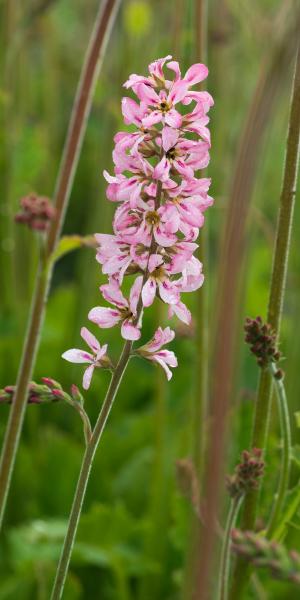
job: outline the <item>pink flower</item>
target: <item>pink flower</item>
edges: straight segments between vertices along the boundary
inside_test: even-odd
[[[156,166],[153,172],[153,178],[165,181],[169,176],[170,169],[179,175],[190,181],[194,176],[194,171],[206,167],[209,161],[209,145],[207,142],[188,140],[181,137],[179,131],[169,127],[165,127],[162,131],[162,146],[164,151],[164,155]]]
[[[210,183],[210,179],[203,179],[184,181],[181,185],[174,189],[169,191],[169,198],[166,202],[165,207],[165,216],[166,220],[175,219],[175,215],[178,215],[178,227],[187,238],[191,237],[190,233],[191,227],[199,228],[203,226],[204,220],[203,212],[213,203],[213,200],[207,193]]]
[[[176,304],[179,300],[179,294],[175,282],[171,281],[166,269],[163,265],[163,257],[157,254],[150,255],[148,270],[149,272],[149,276],[143,287],[142,292],[142,297],[143,305],[146,307],[150,306],[153,302],[157,291],[158,290],[160,296],[163,301],[169,304]]]
[[[163,206],[155,210],[155,200],[151,198],[144,205],[143,209],[132,210],[129,203],[124,203],[116,212],[114,222],[114,229],[119,238],[132,245],[141,243],[149,248],[153,237],[159,246],[160,245],[166,247],[171,246],[175,243],[177,239],[173,232],[178,231],[177,218],[165,217],[165,210]]]
[[[106,356],[107,348],[107,344],[101,347],[99,342],[95,336],[85,327],[82,327],[81,332],[81,336],[93,352],[91,353],[75,348],[68,350],[62,354],[62,357],[69,362],[76,363],[85,363],[89,364],[84,373],[83,378],[83,387],[85,390],[89,389],[94,369],[100,367],[108,368],[110,365],[110,359]]]
[[[104,175],[106,179],[110,184],[107,189],[107,196],[109,200],[119,202],[129,200],[132,209],[140,204],[141,196],[144,186],[150,183],[153,171],[153,167],[136,152],[134,155],[128,155],[120,151],[120,149],[114,153],[114,156],[116,176],[111,176],[104,170]],[[130,171],[133,173],[133,177],[128,178],[122,175],[122,171]]]
[[[150,341],[136,350],[137,353],[148,360],[155,362],[161,366],[165,372],[168,380],[172,378],[172,373],[169,367],[173,368],[178,366],[177,359],[173,351],[166,350],[161,347],[173,340],[176,334],[168,327],[164,329],[159,327]]]
[[[88,315],[89,320],[95,323],[102,328],[109,328],[122,321],[121,334],[124,339],[131,340],[135,340],[139,339],[141,335],[140,328],[140,323],[136,323],[137,311],[137,307],[140,295],[142,284],[142,276],[138,276],[131,289],[130,294],[129,301],[124,297],[117,282],[112,278],[108,284],[101,285],[100,289],[105,299],[116,307],[115,309],[104,307],[95,307],[91,309]]]
[[[207,67],[202,64],[196,64],[189,68],[182,80],[178,63],[174,61],[167,62],[172,56],[168,56],[153,63],[149,66],[150,77],[146,78],[133,74],[125,84],[127,88],[132,87],[144,106],[152,107],[149,112],[148,116],[142,118],[143,126],[147,128],[162,121],[171,127],[179,128],[182,124],[182,116],[178,110],[174,108],[177,103],[183,102],[187,95],[190,87],[202,81],[207,77],[208,71]],[[173,82],[165,79],[163,71],[163,67],[166,62],[169,69],[175,72],[175,78]],[[188,103],[192,100],[188,97]]]

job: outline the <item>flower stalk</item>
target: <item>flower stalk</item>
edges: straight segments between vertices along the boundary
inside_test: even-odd
[[[95,426],[85,451],[70,515],[67,532],[64,543],[51,596],[51,600],[59,600],[62,596],[71,556],[82,508],[88,482],[96,451],[98,446],[123,376],[129,361],[132,344],[128,339],[125,343],[117,365],[112,376],[109,387]]]
[[[34,366],[38,348],[52,272],[51,263],[51,256],[55,249],[63,225],[73,181],[78,162],[83,139],[91,106],[92,98],[99,69],[120,2],[120,0],[108,0],[100,3],[100,9],[97,16],[75,98],[70,122],[54,196],[55,217],[51,223],[46,240],[46,261],[42,260],[39,269],[22,353],[17,380],[15,397],[12,404],[4,440],[0,462],[0,529],[3,520],[13,471],[25,414],[28,388]]]
[[[300,53],[298,49],[292,95],[290,116],[284,172],[275,245],[270,291],[267,321],[279,335],[286,279],[289,251],[298,169],[300,122]],[[265,449],[268,431],[270,414],[272,385],[272,376],[269,369],[261,369],[255,412],[254,424],[252,436],[252,445]],[[258,504],[259,490],[253,490],[245,500],[242,524],[242,529],[249,530],[254,530]],[[231,596],[232,600],[241,598],[248,574],[248,564],[240,557],[237,561]]]
[[[291,430],[288,405],[285,389],[281,372],[277,370],[274,364],[270,364],[270,369],[277,395],[280,419],[282,442],[283,440],[282,455],[282,463],[280,471],[279,482],[277,493],[275,497],[275,502],[269,523],[267,529],[266,537],[272,539],[274,533],[278,524],[284,503],[285,498],[288,488],[291,464]]]
[[[243,500],[243,496],[238,497],[234,498],[232,497],[225,527],[222,547],[220,564],[220,568],[218,600],[227,600],[228,598],[229,581],[230,567],[230,553],[231,533],[235,526],[239,511]]]

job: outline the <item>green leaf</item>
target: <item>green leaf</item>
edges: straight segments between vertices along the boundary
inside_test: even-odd
[[[96,247],[96,242],[94,236],[87,236],[72,235],[68,236],[64,236],[59,240],[58,244],[51,257],[51,262],[54,263],[62,257],[67,254],[81,247]]]

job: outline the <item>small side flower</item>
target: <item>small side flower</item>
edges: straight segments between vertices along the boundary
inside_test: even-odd
[[[15,222],[26,224],[30,229],[42,232],[46,231],[50,222],[55,218],[55,209],[48,197],[44,196],[39,196],[35,193],[31,193],[20,200],[21,211],[15,215]]]
[[[245,342],[249,345],[251,353],[257,358],[257,364],[262,368],[268,368],[272,363],[276,363],[281,360],[282,355],[277,346],[277,336],[275,331],[274,331],[269,323],[264,323],[261,317],[259,316],[254,319],[247,318],[244,325],[245,335]],[[283,371],[279,368],[275,376],[280,380],[283,376]]]
[[[170,380],[172,376],[172,372],[169,367],[173,368],[178,366],[177,359],[173,351],[161,348],[175,338],[175,332],[168,327],[164,329],[159,327],[150,341],[136,350],[135,353],[150,361],[155,362],[161,366],[165,372],[168,380]]]
[[[102,368],[111,369],[113,366],[107,354],[107,343],[102,348],[96,337],[84,326],[81,330],[81,336],[93,352],[91,353],[75,348],[68,350],[62,354],[62,357],[69,362],[76,363],[85,363],[89,365],[85,370],[83,377],[83,387],[85,390],[89,389],[93,373],[95,368]]]

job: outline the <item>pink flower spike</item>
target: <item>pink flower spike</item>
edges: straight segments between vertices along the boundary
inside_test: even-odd
[[[83,387],[86,391],[90,387],[91,379],[95,368],[101,368],[111,366],[110,360],[106,354],[107,352],[107,344],[101,347],[99,342],[97,339],[87,328],[83,327],[81,330],[81,335],[93,352],[92,354],[75,348],[68,350],[62,354],[62,357],[69,362],[76,363],[85,363],[89,364],[84,373],[83,380]]]
[[[177,367],[178,363],[174,352],[164,349],[160,349],[166,344],[173,340],[175,336],[174,332],[168,327],[164,329],[159,327],[150,341],[136,350],[137,353],[148,360],[155,362],[161,366],[165,372],[168,380],[172,378],[172,373],[169,367]]]

